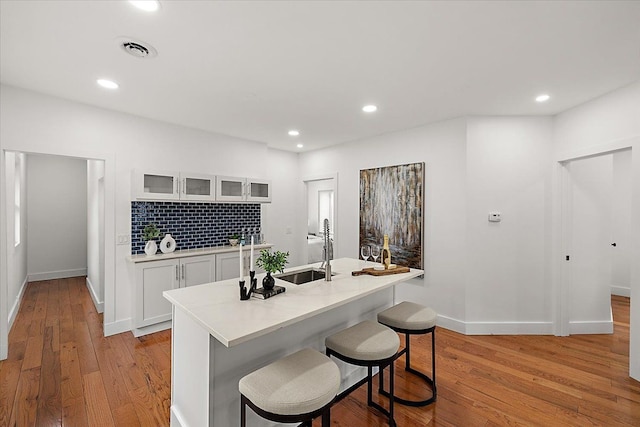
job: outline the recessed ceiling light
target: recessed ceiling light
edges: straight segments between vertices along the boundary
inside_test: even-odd
[[[303,148],[304,145],[300,143],[298,145],[297,143],[297,148]]]
[[[369,113],[377,111],[377,106],[373,105],[367,105],[362,108],[362,110],[365,112]]]
[[[536,101],[540,103],[548,101],[550,98],[551,97],[547,94],[541,94],[535,98]]]
[[[116,89],[120,86],[115,82],[107,79],[97,79],[97,84],[104,88],[111,89]]]
[[[157,11],[159,8],[159,2],[156,0],[129,0],[131,4],[140,9],[146,11],[150,12]]]
[[[288,135],[293,136],[297,136],[301,133],[297,130],[289,130],[288,133]]]

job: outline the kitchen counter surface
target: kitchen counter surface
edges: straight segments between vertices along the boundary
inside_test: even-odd
[[[352,276],[350,272],[360,270],[365,267],[373,267],[373,263],[354,259],[343,258],[330,261],[334,275],[331,282],[320,280],[300,285],[295,285],[276,278],[276,285],[286,287],[286,292],[264,300],[253,297],[246,301],[240,301],[238,279],[234,279],[162,292],[163,296],[203,328],[212,336],[226,347],[232,347],[309,318],[424,274],[423,270],[413,269],[406,273],[375,277],[370,275]],[[284,272],[291,272],[311,267],[320,267],[320,262],[303,266],[289,268]],[[257,274],[259,288],[264,274]]]
[[[179,250],[166,254],[159,251],[157,254],[149,256],[145,254],[131,255],[128,258],[129,261],[135,263],[163,260],[196,256],[218,254],[224,253],[239,252],[238,246],[232,246],[229,245],[223,246],[204,248]],[[269,243],[260,244],[254,245],[254,250],[259,250],[271,248],[273,245]],[[250,245],[245,245],[243,251],[249,251]]]

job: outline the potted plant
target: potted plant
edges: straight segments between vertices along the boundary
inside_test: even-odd
[[[267,249],[260,251],[260,255],[256,261],[258,266],[264,269],[267,273],[262,282],[263,288],[267,290],[273,289],[276,280],[270,275],[277,272],[283,272],[284,268],[288,261],[289,252],[284,253],[279,251],[271,252]]]
[[[231,246],[237,246],[240,236],[236,233],[233,234],[229,236],[229,242]]]
[[[146,242],[145,247],[145,252],[148,256],[153,255],[157,252],[157,245],[154,239],[158,238],[160,234],[160,231],[156,225],[151,223],[144,227],[142,235],[144,241]]]

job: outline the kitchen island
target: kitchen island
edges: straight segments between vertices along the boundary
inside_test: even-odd
[[[365,319],[375,319],[378,312],[394,304],[394,286],[424,273],[413,268],[407,273],[375,277],[366,275],[353,277],[350,272],[360,270],[365,266],[364,261],[343,258],[331,261],[334,275],[331,282],[320,280],[297,286],[276,278],[276,285],[285,287],[287,292],[265,300],[254,298],[244,302],[239,299],[238,279],[228,280],[164,292],[164,296],[173,304],[171,426],[216,426],[225,427],[239,425],[239,401],[238,382],[240,378],[260,367],[304,347],[312,347],[324,353],[324,337]],[[366,369],[338,363],[342,376],[342,391],[366,375]],[[275,424],[261,419],[249,411],[248,424],[254,426],[270,426]],[[286,269],[287,272],[320,266],[317,264]],[[264,273],[258,276],[259,287]]]

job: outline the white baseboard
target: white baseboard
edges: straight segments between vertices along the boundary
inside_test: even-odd
[[[141,328],[133,328],[131,331],[135,337],[138,337],[149,334],[172,328],[172,320],[167,321],[152,325]]]
[[[182,415],[179,410],[175,405],[171,405],[170,410],[171,417],[170,418],[170,426],[173,427],[188,427],[188,424],[185,423]]]
[[[552,322],[466,322],[438,314],[437,321],[437,326],[466,335],[553,335],[553,326]]]
[[[125,332],[131,331],[131,325],[132,323],[130,318],[122,320],[105,324],[104,327],[104,337],[114,335]]]
[[[629,287],[625,287],[613,286],[612,284],[611,289],[611,295],[614,295],[626,297],[630,297],[630,289]]]
[[[613,334],[613,320],[610,321],[573,321],[569,323],[569,331],[570,335],[579,334]]]
[[[103,313],[104,311],[104,302],[99,301],[99,298],[94,289],[94,288],[93,284],[89,278],[90,277],[86,277],[86,285],[89,291],[91,297],[93,301],[95,307],[98,313]]]
[[[465,334],[466,328],[465,322],[442,315],[438,315],[436,322],[437,326],[446,329],[462,334]]]
[[[87,275],[87,268],[82,268],[80,269],[64,270],[58,271],[35,273],[28,273],[28,281],[37,281],[50,280],[83,276]]]
[[[468,322],[466,326],[466,334],[469,335],[553,335],[553,326],[552,322]]]
[[[12,306],[9,313],[8,326],[8,330],[10,331],[14,322],[20,307],[20,306],[28,281],[27,277],[25,277],[24,281]]]

